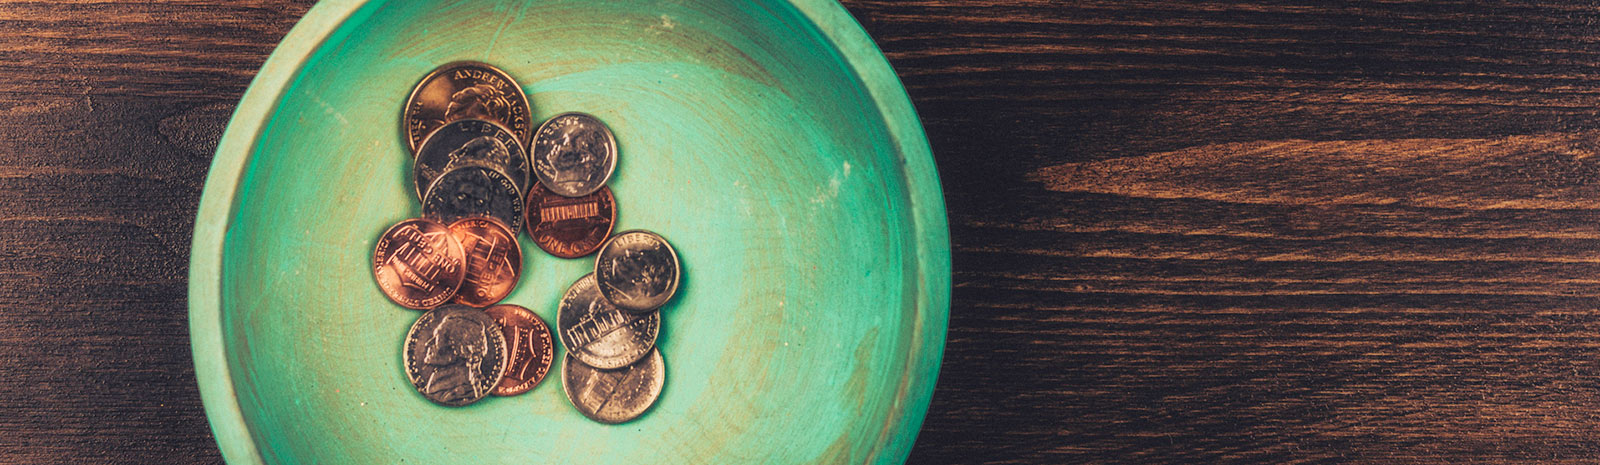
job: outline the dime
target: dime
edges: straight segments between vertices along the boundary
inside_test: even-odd
[[[522,262],[520,247],[513,233],[497,220],[479,217],[472,217],[459,220],[449,225],[450,232],[460,243],[465,254],[465,276],[454,302],[476,307],[486,307],[503,299],[513,290],[519,279]]]
[[[563,258],[577,258],[594,252],[603,244],[613,227],[616,215],[615,199],[610,189],[603,186],[593,193],[579,197],[566,197],[554,194],[536,182],[527,194],[526,223],[529,234],[540,248],[555,256]]]
[[[664,238],[652,232],[640,230],[633,230],[620,233],[612,237],[600,250],[596,262],[595,276],[601,292],[609,302],[623,309],[638,312],[650,311],[660,307],[674,295],[680,279],[680,269],[677,254]]]
[[[413,172],[417,194],[420,199],[432,182],[445,172],[460,166],[485,166],[505,173],[517,187],[519,191],[526,192],[530,179],[528,158],[520,142],[509,130],[494,122],[476,119],[467,119],[452,122],[440,127],[425,139],[418,150]]]
[[[617,158],[617,148],[613,134],[604,124],[592,116],[581,113],[563,113],[548,120],[536,131],[530,146],[535,174],[543,185],[556,194],[569,197],[583,196],[596,191],[606,183],[613,173]]]
[[[661,393],[665,377],[664,361],[658,350],[652,350],[648,356],[631,365],[617,370],[600,370],[586,365],[570,355],[565,358],[562,368],[563,388],[570,402],[585,416],[595,421],[610,424],[622,423],[635,419],[651,408]]]
[[[467,166],[457,168],[447,172],[434,181],[423,198],[423,216],[438,221],[448,223],[467,217],[489,217],[500,221],[512,231],[513,235],[520,230],[523,219],[523,205],[522,198],[514,185],[504,173],[485,167]]]
[[[393,225],[378,240],[373,257],[373,272],[380,289],[389,299],[402,306],[413,309],[426,309],[435,307],[453,298],[464,279],[464,249],[444,225],[425,219],[408,219]]]
[[[658,334],[660,322],[659,312],[639,314],[622,311],[608,302],[600,295],[593,274],[582,277],[569,288],[559,303],[557,316],[560,340],[569,353],[587,365],[602,369],[622,368],[647,355],[653,347]]]
[[[524,145],[531,136],[530,108],[524,92],[508,74],[490,65],[473,62],[455,62],[440,67],[423,78],[414,89],[406,104],[402,122],[403,134],[411,151],[416,154],[424,139],[434,130],[452,121],[471,118],[493,121],[510,129]]]
[[[554,350],[551,332],[542,319],[528,309],[514,305],[497,305],[486,309],[486,313],[495,319],[500,326],[507,344],[508,363],[503,377],[493,392],[494,395],[503,396],[517,395],[530,390],[541,382],[552,365]]]
[[[403,347],[403,365],[411,382],[423,396],[436,403],[448,406],[460,406],[470,404],[488,395],[501,380],[506,364],[505,348],[506,342],[499,326],[491,316],[480,310],[461,305],[446,305],[423,314],[410,328]]]

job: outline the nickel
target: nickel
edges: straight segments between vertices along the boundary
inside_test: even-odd
[[[570,355],[590,366],[602,369],[615,369],[624,367],[644,357],[654,346],[660,326],[660,313],[654,312],[641,314],[623,311],[614,306],[601,296],[595,283],[594,274],[582,277],[569,288],[559,303],[557,319],[560,340]]]
[[[501,380],[506,366],[505,348],[506,342],[499,326],[490,315],[480,310],[460,305],[446,305],[423,314],[411,327],[404,344],[403,361],[408,377],[418,392],[431,401],[446,406],[461,406],[476,402],[490,393]]]
[[[617,370],[600,370],[584,364],[570,355],[565,358],[562,368],[563,388],[569,400],[584,416],[601,423],[616,424],[633,420],[652,407],[662,391],[665,377],[664,361],[658,350],[652,350],[648,356],[633,364]]]
[[[529,163],[525,152],[517,137],[504,127],[491,121],[475,119],[453,121],[439,128],[426,138],[418,150],[413,170],[413,176],[417,194],[420,199],[432,182],[445,172],[459,166],[485,166],[505,173],[521,192],[526,192],[530,180]]]
[[[445,173],[433,182],[423,199],[423,216],[428,218],[447,223],[470,217],[487,217],[503,222],[514,234],[520,230],[523,219],[523,203],[515,185],[504,173],[490,168],[477,166],[458,167]]]

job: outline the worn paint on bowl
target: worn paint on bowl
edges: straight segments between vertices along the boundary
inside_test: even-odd
[[[232,463],[898,463],[904,460],[920,426],[937,376],[948,312],[950,267],[946,219],[928,144],[901,85],[870,39],[840,6],[828,1],[373,1],[324,1],[309,12],[273,53],[247,92],[218,149],[198,213],[191,263],[191,338],[204,405],[224,455]],[[620,230],[644,228],[664,234],[680,252],[685,278],[679,295],[665,308],[660,347],[670,369],[660,402],[641,419],[617,427],[590,422],[568,404],[557,384],[456,409],[435,406],[413,391],[400,366],[401,340],[418,313],[392,305],[379,292],[368,268],[374,240],[391,223],[420,214],[407,182],[411,163],[397,125],[404,100],[417,80],[440,63],[481,59],[515,75],[529,96],[537,120],[570,110],[595,114],[617,133],[621,156],[614,180]],[[534,250],[525,253],[524,278],[507,302],[521,304],[551,322],[562,290],[592,267],[592,258],[562,260]]]

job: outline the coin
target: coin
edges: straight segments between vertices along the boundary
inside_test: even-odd
[[[620,233],[612,237],[600,250],[596,262],[595,276],[601,292],[608,301],[620,308],[637,312],[651,311],[660,307],[674,295],[680,279],[680,269],[677,254],[666,240],[651,231],[633,230]]]
[[[465,254],[465,274],[462,284],[455,297],[455,302],[475,307],[486,307],[502,300],[513,290],[519,279],[522,262],[520,247],[513,233],[497,220],[479,217],[462,218],[449,225],[449,230],[460,243]]]
[[[492,393],[499,396],[510,396],[529,391],[542,381],[552,365],[554,350],[551,332],[542,319],[528,309],[514,305],[496,305],[485,310],[500,326],[507,345],[508,362],[503,377]]]
[[[452,122],[441,126],[425,139],[418,150],[413,170],[413,177],[418,197],[422,197],[432,182],[445,172],[460,166],[487,166],[505,173],[521,192],[526,192],[530,179],[528,159],[522,145],[510,131],[497,123],[476,119],[467,119]]]
[[[378,240],[373,257],[373,273],[382,292],[395,303],[411,309],[426,309],[435,307],[453,298],[464,279],[464,249],[444,225],[427,219],[408,219],[393,225]]]
[[[439,307],[422,315],[410,328],[403,347],[403,365],[411,382],[422,395],[431,401],[445,406],[460,406],[470,404],[488,395],[501,380],[506,366],[506,342],[499,326],[492,317],[480,310],[465,306],[452,304]]]
[[[654,405],[662,390],[665,377],[665,364],[658,350],[652,350],[648,356],[633,364],[617,370],[602,370],[586,365],[570,355],[565,358],[562,368],[563,388],[569,400],[584,416],[601,423],[616,424],[634,420]]]
[[[594,252],[602,245],[612,229],[616,218],[615,198],[609,188],[603,186],[593,193],[579,197],[566,197],[554,194],[540,184],[535,182],[527,196],[526,224],[529,234],[540,248],[555,256],[563,258],[577,258]]]
[[[438,221],[448,223],[467,217],[488,217],[501,221],[515,234],[520,230],[523,219],[523,201],[515,186],[504,173],[486,167],[467,166],[457,168],[445,173],[433,182],[423,199],[423,216]]]
[[[419,82],[408,99],[402,117],[403,134],[412,153],[417,153],[424,139],[434,130],[452,121],[471,118],[493,121],[510,129],[524,145],[529,140],[532,128],[528,101],[523,91],[507,73],[487,64],[474,62],[453,62],[445,65],[431,72]]]
[[[560,340],[569,353],[587,365],[602,369],[614,369],[626,366],[645,356],[653,347],[659,331],[660,317],[658,312],[639,314],[623,311],[607,302],[600,294],[593,273],[582,277],[569,288],[559,303],[557,316]]]
[[[557,115],[548,120],[536,131],[530,146],[535,173],[541,183],[552,192],[562,196],[575,197],[590,194],[604,185],[613,174],[617,158],[617,146],[613,135],[608,127],[592,116],[576,112]]]

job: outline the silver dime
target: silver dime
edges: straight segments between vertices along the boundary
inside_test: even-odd
[[[660,326],[659,312],[640,314],[622,311],[608,302],[600,295],[593,273],[582,277],[568,289],[558,305],[558,335],[568,353],[588,365],[602,369],[622,368],[644,357],[654,346]]]
[[[416,190],[420,200],[434,180],[451,169],[463,166],[486,166],[505,173],[517,187],[519,192],[526,192],[530,181],[529,162],[525,151],[515,135],[508,129],[498,123],[477,119],[466,119],[448,123],[434,131],[424,140],[419,148],[413,171]]]
[[[438,177],[428,189],[422,200],[424,217],[448,224],[460,219],[470,217],[486,217],[501,221],[515,235],[524,220],[522,194],[504,173],[487,167],[477,166],[463,166],[451,170]]]
[[[445,406],[460,406],[472,403],[490,394],[504,373],[506,361],[506,343],[501,329],[492,317],[481,310],[457,304],[443,306],[423,314],[410,328],[403,347],[403,365],[411,382],[422,395],[431,401]]]
[[[608,127],[592,116],[576,112],[560,114],[549,119],[535,132],[530,147],[535,173],[540,183],[556,194],[568,197],[579,197],[592,193],[607,183],[615,168],[617,157],[617,146],[613,135]]]
[[[664,384],[665,372],[664,361],[658,350],[652,350],[648,356],[628,366],[615,370],[601,370],[584,364],[570,355],[565,358],[562,368],[563,388],[569,400],[580,413],[597,422],[612,424],[623,423],[637,418],[650,408],[659,397]]]
[[[598,252],[595,274],[600,291],[608,301],[620,308],[636,312],[647,312],[657,309],[667,302],[676,292],[680,278],[680,268],[677,254],[667,241],[659,235],[649,231],[631,230],[614,235]]]

